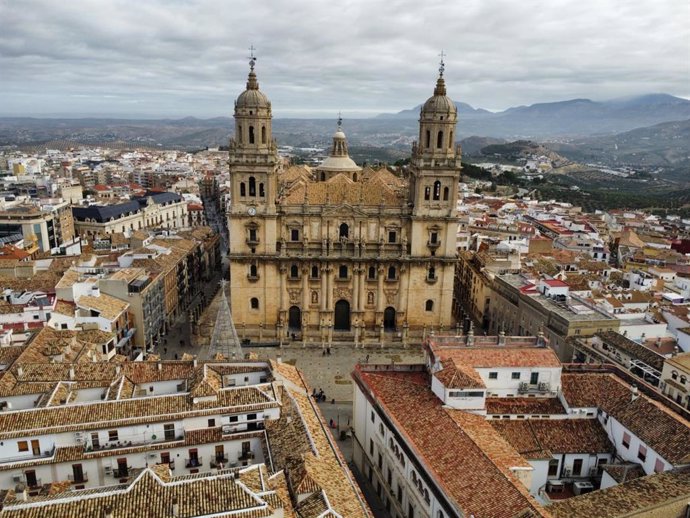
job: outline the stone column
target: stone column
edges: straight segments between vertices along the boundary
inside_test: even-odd
[[[378,269],[378,290],[376,301],[376,309],[379,313],[383,311],[384,293],[384,277],[386,273],[386,267],[382,265]]]
[[[321,311],[327,311],[328,299],[327,290],[328,288],[327,283],[328,269],[327,265],[321,266]]]
[[[355,311],[359,311],[360,307],[359,300],[359,284],[361,283],[360,276],[360,269],[358,265],[354,265],[352,270],[353,274],[353,278],[352,301],[353,299],[352,309]]]

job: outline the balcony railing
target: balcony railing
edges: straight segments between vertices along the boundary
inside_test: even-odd
[[[238,458],[238,460],[243,461],[252,460],[256,457],[253,451],[246,451],[241,454]]]
[[[107,442],[103,444],[94,445],[88,443],[84,445],[84,450],[87,452],[93,452],[105,450],[131,448],[147,445],[184,441],[184,434],[177,435],[171,434],[165,434],[162,436],[158,436],[154,439],[147,440],[127,441]]]
[[[194,457],[186,459],[185,463],[185,467],[188,468],[194,468],[201,467],[203,464],[203,458],[201,457]]]
[[[226,466],[228,465],[228,457],[229,456],[226,455],[222,456],[216,456],[210,463],[210,467],[214,469],[218,467],[220,463]]]
[[[83,472],[80,476],[76,476],[73,474],[69,474],[68,476],[68,480],[73,483],[84,483],[88,482],[88,474],[87,472]]]
[[[31,462],[42,459],[48,458],[54,456],[55,450],[55,446],[51,450],[43,452],[37,455],[30,455],[10,457],[4,457],[0,458],[0,464],[12,463],[23,462]]]
[[[116,478],[126,478],[130,476],[130,471],[131,473],[132,468],[131,466],[127,466],[125,467],[121,467],[113,470],[113,477]]]

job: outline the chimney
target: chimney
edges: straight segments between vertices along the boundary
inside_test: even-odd
[[[121,365],[117,364],[115,368],[115,372],[117,376],[118,375],[121,373]]]
[[[540,330],[537,337],[537,346],[545,346],[546,344],[545,337],[543,332],[540,328]]]
[[[506,342],[506,336],[504,331],[502,329],[498,337],[498,345],[503,346],[505,346]]]
[[[172,513],[174,517],[179,517],[179,505],[177,497],[173,497],[172,504]]]
[[[198,364],[198,361],[196,357],[194,357],[193,362],[193,367],[196,368]]]
[[[113,518],[113,507],[114,506],[108,505],[103,508],[103,514],[104,518]]]
[[[75,376],[75,372],[74,367],[73,365],[70,365],[69,372],[69,378],[70,380],[74,380]]]
[[[162,371],[162,362],[158,361],[160,362],[157,362],[157,367],[158,371]]]
[[[20,364],[17,369],[17,375],[18,377],[22,377],[23,375],[23,368]]]
[[[473,323],[471,320],[469,330],[467,336],[466,344],[470,346],[474,344],[474,334]]]
[[[639,392],[637,386],[633,384],[630,388],[631,392],[631,402],[634,402],[639,396]]]

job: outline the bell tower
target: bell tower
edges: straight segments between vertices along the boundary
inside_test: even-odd
[[[411,163],[411,177],[410,202],[413,206],[413,215],[451,216],[455,213],[458,194],[458,183],[460,179],[460,151],[455,144],[455,132],[457,121],[457,106],[447,95],[444,74],[445,66],[442,58],[440,63],[439,74],[433,95],[425,103],[421,109],[419,123],[419,140],[413,144]]]
[[[280,165],[276,144],[272,137],[272,116],[271,103],[265,94],[261,92],[255,71],[256,59],[252,50],[249,62],[250,68],[245,91],[238,96],[234,106],[235,134],[230,140],[229,149],[229,164],[231,180],[231,195],[232,205],[231,212],[235,214],[253,212],[257,214],[275,214],[275,201],[277,194],[277,175]]]

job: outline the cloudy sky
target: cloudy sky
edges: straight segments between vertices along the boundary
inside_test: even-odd
[[[339,109],[349,118],[411,108],[430,95],[436,76],[440,49],[445,51],[449,96],[477,107],[498,110],[517,105],[584,97],[596,100],[661,91],[690,99],[690,1],[681,0],[135,0],[0,0],[0,115],[65,116],[186,116],[209,117],[231,115],[233,99],[245,86],[249,45],[257,47],[257,71],[261,86],[273,102],[275,116],[335,116]]]

